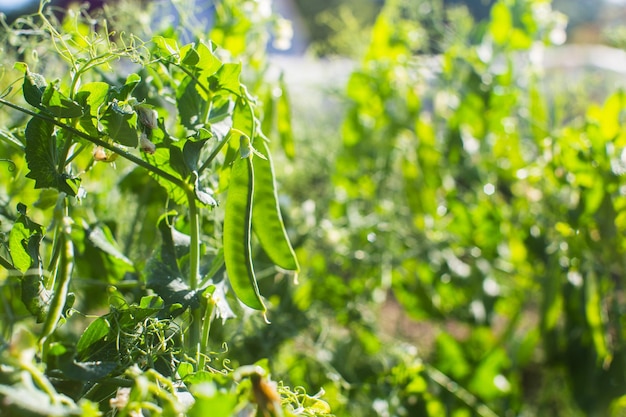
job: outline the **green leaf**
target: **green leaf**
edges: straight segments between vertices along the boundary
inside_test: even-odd
[[[184,46],[180,51],[183,56],[181,60],[181,64],[188,67],[195,68],[196,64],[200,61],[199,53],[192,47],[194,46],[190,44]]]
[[[241,64],[239,63],[236,64],[232,63],[226,63],[219,69],[215,75],[217,81],[220,89],[224,89],[236,93],[234,94],[239,94],[241,84],[239,79],[241,72]]]
[[[202,97],[198,90],[197,80],[187,77],[180,85],[177,90],[176,96],[178,112],[181,123],[187,128],[191,130],[196,130],[203,126],[204,122],[201,118],[201,116],[207,103],[206,99]]]
[[[135,73],[131,73],[127,78],[124,85],[120,87],[110,87],[109,92],[109,100],[112,101],[116,100],[121,101],[126,101],[139,83],[141,82],[141,77]]]
[[[59,369],[62,373],[63,377],[75,381],[98,381],[108,376],[119,366],[119,362],[109,361],[103,361],[99,360],[95,361],[78,362],[65,356],[64,359],[59,361]]]
[[[215,207],[218,205],[216,200],[213,198],[212,194],[213,194],[210,190],[208,191],[201,186],[199,182],[199,179],[196,172],[194,172],[195,179],[194,184],[194,192],[196,199],[205,205],[211,207]]]
[[[34,222],[23,213],[20,214],[14,224],[9,235],[9,247],[14,266],[18,269],[23,272],[30,268],[33,263],[36,263],[36,259],[32,258],[28,250],[28,241],[35,235],[39,235],[38,241],[43,234],[42,226]]]
[[[109,84],[102,82],[90,82],[92,83],[87,83],[82,86],[76,95],[76,101],[85,107],[86,113],[92,116],[97,116],[99,107],[106,102],[109,92]]]
[[[143,158],[153,165],[164,171],[169,173],[178,178],[182,178],[179,172],[172,167],[171,163],[170,148],[157,148],[155,153],[151,155],[147,153],[142,154]],[[184,191],[180,187],[161,177],[150,173],[149,175],[157,181],[167,192],[175,203],[185,205],[187,202],[187,197]]]
[[[180,51],[175,39],[170,38],[166,38],[162,36],[156,36],[152,39],[162,56],[168,57],[173,55],[178,56]]]
[[[105,133],[117,142],[124,146],[133,147],[137,147],[139,141],[137,127],[136,129],[137,116],[130,106],[121,106],[117,101],[113,101],[109,105],[102,117],[101,122],[105,129]]]
[[[80,338],[76,346],[77,351],[80,355],[85,352],[93,345],[99,342],[106,337],[109,333],[111,326],[107,319],[104,317],[99,317],[91,323],[83,333]]]
[[[180,141],[171,144],[169,148],[170,154],[170,166],[183,178],[188,178],[191,172],[186,165],[181,147],[184,145]]]
[[[30,72],[27,67],[26,69],[23,86],[23,94],[25,99],[27,103],[35,107],[40,107],[42,99],[43,94],[47,86],[47,82],[43,76],[39,74]]]
[[[14,266],[25,274],[21,279],[21,299],[29,312],[35,316],[38,322],[43,322],[47,313],[49,304],[51,299],[51,294],[45,287],[43,283],[43,271],[41,267],[41,260],[39,252],[40,243],[43,238],[43,230],[42,226],[32,221],[26,214],[26,207],[22,204],[18,204],[18,212],[20,213],[11,230],[9,237],[9,248]]]
[[[206,139],[194,141],[190,140],[186,141],[183,147],[183,156],[186,167],[192,172],[198,170],[199,166],[199,161],[202,149],[207,141]]]
[[[55,85],[52,84],[47,86],[41,99],[41,103],[44,109],[56,117],[65,118],[71,118],[83,116],[83,109],[80,104],[68,98],[58,91]]]
[[[88,240],[97,248],[109,255],[130,265],[133,265],[132,261],[123,254],[117,246],[117,244],[109,228],[104,225],[98,225],[91,228],[85,225],[86,233]]]
[[[222,62],[214,55],[209,46],[201,42],[196,49],[198,54],[199,60],[196,66],[201,72],[201,77],[205,80],[209,77],[215,74],[222,66]]]
[[[93,136],[98,136],[99,132],[96,127],[97,123],[95,121],[99,114],[99,110],[104,103],[106,103],[109,92],[109,84],[102,82],[91,82],[82,86],[76,95],[76,101],[84,108],[84,114],[79,123],[85,132]]]
[[[173,214],[169,213],[161,217],[159,221],[158,226],[162,239],[161,249],[159,254],[150,259],[146,267],[146,274],[148,282],[148,287],[161,297],[167,306],[171,306],[175,304],[181,304],[184,310],[189,307],[196,308],[199,306],[198,294],[197,290],[192,290],[185,281],[177,260],[185,243],[188,247],[190,241],[184,238],[182,234],[175,230],[170,224],[173,218]]]
[[[41,119],[37,117],[33,117],[28,123],[25,131],[26,143],[26,156],[27,164],[30,170],[26,177],[35,180],[35,188],[55,188],[71,196],[76,196],[81,179],[70,177],[66,172],[60,173],[57,170],[58,159],[56,137],[54,134],[54,126],[50,122]]]

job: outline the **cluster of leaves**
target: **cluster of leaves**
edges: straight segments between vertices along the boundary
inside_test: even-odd
[[[1,214],[0,263],[2,267],[3,328],[1,414],[13,415],[95,416],[100,414],[135,415],[148,411],[152,415],[229,415],[249,409],[263,415],[328,415],[330,410],[323,400],[272,382],[267,361],[241,367],[220,348],[225,339],[212,338],[212,330],[239,315],[262,321],[267,309],[256,278],[252,252],[262,254],[267,269],[298,272],[299,266],[285,230],[278,201],[268,134],[275,131],[291,154],[289,119],[275,125],[275,114],[289,112],[287,99],[269,96],[263,106],[242,82],[242,63],[226,62],[229,53],[200,37],[183,45],[173,30],[153,36],[150,41],[108,28],[106,19],[94,19],[78,8],[69,11],[59,23],[43,0],[36,15],[19,19],[7,32],[6,45],[20,43],[22,60],[13,67],[23,74],[0,94],[0,104],[9,128],[1,131],[2,152],[13,175],[2,182],[2,197],[7,203]],[[247,7],[223,3],[234,14],[221,16],[212,31],[228,46],[237,39],[229,32]],[[247,37],[252,29],[235,32],[238,37]]]

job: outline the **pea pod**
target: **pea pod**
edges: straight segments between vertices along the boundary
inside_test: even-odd
[[[262,247],[271,260],[278,266],[287,270],[300,271],[297,259],[286,232],[278,202],[274,170],[267,143],[261,139],[257,151],[266,159],[256,158],[254,164],[254,204],[252,212],[252,227]]]
[[[254,173],[252,163],[252,155],[244,156],[247,149],[240,149],[241,157],[236,159],[232,166],[225,209],[223,236],[224,257],[226,269],[232,289],[239,300],[251,308],[265,312],[266,308],[260,295],[252,264],[250,234],[251,236],[251,222],[254,188]]]

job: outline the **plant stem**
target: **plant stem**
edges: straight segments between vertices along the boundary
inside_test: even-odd
[[[61,225],[62,230],[58,237],[61,250],[59,264],[55,281],[55,286],[54,293],[46,320],[43,327],[40,342],[43,348],[43,355],[45,358],[45,347],[47,343],[47,339],[54,331],[58,322],[62,315],[64,307],[66,303],[73,266],[73,259],[74,255],[72,242],[69,236],[71,231],[70,220],[67,211],[67,205],[65,205],[66,212]]]
[[[54,387],[42,372],[32,363],[28,361],[20,361],[20,365],[23,370],[29,373],[30,376],[38,387],[44,392],[48,395],[52,404],[59,404],[58,394]]]
[[[232,131],[229,131],[224,137],[217,145],[217,146],[209,156],[198,170],[198,174],[202,173],[217,156],[227,142],[230,140]]]
[[[5,257],[0,256],[0,266],[1,266],[8,270],[13,271],[17,269],[12,265],[12,263],[11,262],[4,258]]]
[[[198,209],[193,191],[188,191],[187,194],[189,213],[190,241],[190,255],[189,278],[189,286],[191,291],[196,291],[198,286],[199,269],[200,259],[200,218]],[[198,362],[200,353],[200,332],[202,324],[202,313],[201,308],[191,309],[192,318],[190,330],[189,341],[190,352]]]

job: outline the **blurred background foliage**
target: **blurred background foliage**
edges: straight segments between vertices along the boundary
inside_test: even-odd
[[[626,98],[621,90],[597,93],[584,77],[564,90],[563,79],[549,78],[537,57],[566,37],[622,45],[617,29],[608,31],[595,23],[617,6],[608,2],[577,2],[534,0],[502,0],[468,10],[460,1],[450,5],[438,0],[400,0],[349,2],[299,2],[315,55],[344,55],[356,60],[344,86],[329,78],[317,93],[322,100],[289,92],[264,51],[279,20],[265,19],[240,4],[226,0],[217,3],[210,37],[229,48],[234,57],[250,64],[246,76],[263,103],[266,134],[289,142],[288,113],[292,110],[295,151],[283,150],[273,139],[283,210],[303,270],[298,280],[262,267],[264,254],[257,250],[261,291],[270,301],[270,327],[257,319],[229,320],[214,329],[215,364],[223,361],[233,367],[266,359],[275,379],[313,394],[321,389],[336,416],[618,416],[626,412],[626,350],[624,312],[626,197],[626,133],[622,127]],[[82,210],[123,242],[136,270],[87,246],[78,265],[89,279],[127,284],[132,293],[133,278],[158,239],[154,226],[163,209],[163,197],[151,180],[126,171],[121,163],[122,180],[99,173]],[[0,176],[1,219],[8,224],[18,199],[35,208],[35,219],[49,217],[55,196],[39,195],[23,176],[24,163],[8,141],[0,142],[2,157],[16,162],[16,171]],[[130,4],[107,8],[116,27],[151,31],[155,25],[148,19],[138,26]],[[24,59],[20,39],[5,39],[4,56]],[[116,207],[122,204],[136,209],[132,221],[120,217]],[[7,130],[20,123],[0,111],[0,120]],[[16,304],[10,324],[20,321]],[[13,79],[5,66],[2,82]],[[11,325],[2,328],[7,339]]]

